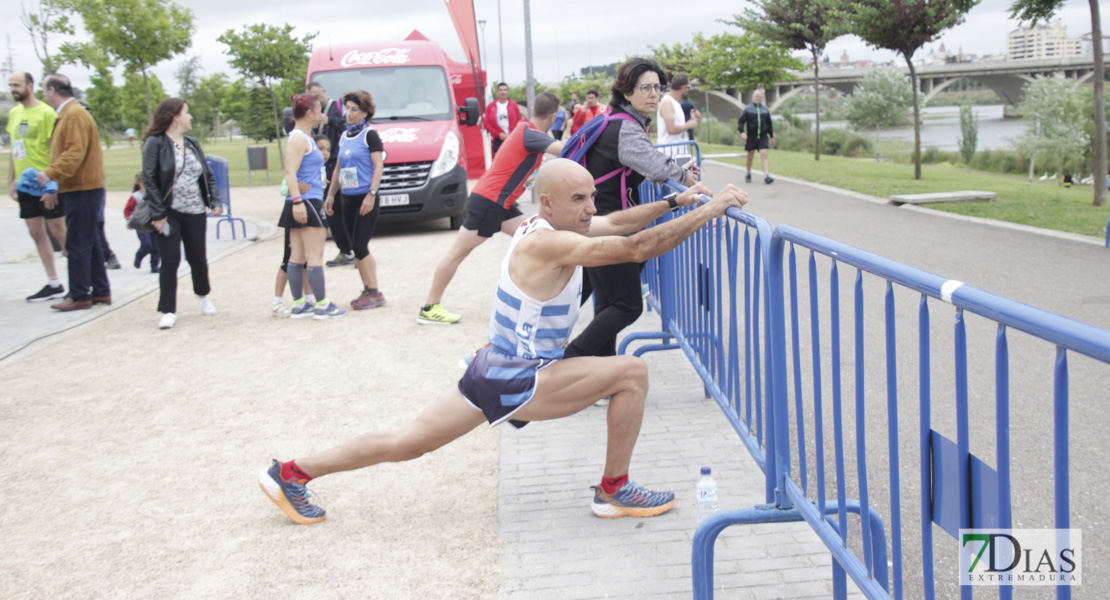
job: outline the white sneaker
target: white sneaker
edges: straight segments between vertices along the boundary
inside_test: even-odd
[[[176,321],[176,317],[174,313],[164,313],[159,323],[159,329],[169,329],[174,326]]]
[[[272,307],[272,313],[274,317],[281,318],[287,318],[291,316],[291,310],[283,304],[275,303]]]
[[[211,301],[208,296],[200,297],[198,295],[198,300],[199,304],[202,314],[206,316],[210,316],[216,314],[216,309]]]

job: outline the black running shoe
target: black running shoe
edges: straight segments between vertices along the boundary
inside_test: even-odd
[[[768,175],[769,176],[765,176],[764,181],[765,184],[771,184],[774,180],[773,178]]]
[[[749,173],[748,172],[745,176],[745,183],[751,183],[752,181],[751,174]]]
[[[63,285],[52,286],[48,284],[38,292],[26,298],[26,301],[31,302],[38,302],[50,300],[63,297],[65,294],[65,289]]]

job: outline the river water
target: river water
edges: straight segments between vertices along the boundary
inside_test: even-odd
[[[1003,118],[1004,105],[972,106],[974,114],[978,117],[979,124],[977,150],[1003,150],[1011,148],[1011,140],[1018,137],[1025,131],[1026,125],[1024,121],[1018,118]],[[934,147],[940,150],[958,151],[957,143],[960,135],[959,106],[944,106],[942,107],[927,107],[922,110],[921,145],[923,150]],[[913,127],[908,125],[878,129],[880,144],[887,141],[906,142],[912,144],[914,137]],[[822,127],[849,127],[848,123],[841,121],[822,121]],[[858,131],[873,140],[876,134],[874,129]],[[815,116],[811,113],[797,115],[805,119],[812,121]]]

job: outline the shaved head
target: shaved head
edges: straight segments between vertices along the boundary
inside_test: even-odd
[[[595,188],[593,177],[585,168],[573,161],[563,158],[556,158],[545,163],[536,174],[535,189],[539,198],[541,215],[557,229],[575,231],[585,235],[589,230],[590,219],[595,212],[594,201]]]
[[[577,163],[565,158],[558,158],[547,161],[537,172],[535,186],[537,195],[558,196],[560,191],[571,181],[579,181],[584,178],[592,181],[592,177],[586,169]]]

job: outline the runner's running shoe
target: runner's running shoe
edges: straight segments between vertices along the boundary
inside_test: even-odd
[[[346,314],[346,311],[340,308],[333,303],[329,302],[325,307],[321,303],[317,303],[315,310],[314,318],[320,320],[337,318],[342,317]]]
[[[592,505],[592,511],[594,515],[604,518],[616,518],[629,516],[636,517],[647,517],[659,515],[669,510],[674,505],[675,499],[673,492],[657,492],[646,489],[632,481],[627,481],[615,494],[608,494],[599,486],[592,486],[595,496]]]
[[[296,303],[295,302],[289,316],[293,319],[298,319],[310,317],[313,317],[315,313],[315,305],[307,302]]]
[[[443,308],[439,303],[430,306],[427,310],[423,309],[419,312],[417,322],[420,324],[453,324],[457,323],[462,319],[461,315],[450,312]]]
[[[371,294],[368,290],[364,289],[358,298],[351,302],[352,308],[358,310],[370,309],[380,307],[386,304],[386,300],[381,292]]]
[[[281,463],[274,459],[271,467],[260,474],[259,484],[263,491],[290,519],[299,524],[311,524],[319,522],[325,519],[325,510],[309,502],[312,495],[302,483],[285,481],[281,476]]]

